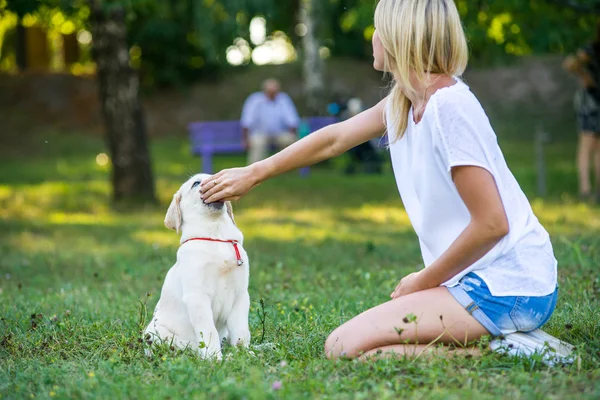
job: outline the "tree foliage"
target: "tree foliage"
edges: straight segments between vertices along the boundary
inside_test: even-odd
[[[238,38],[243,38],[250,44],[249,24],[253,17],[262,16],[266,19],[268,32],[283,31],[301,53],[297,31],[299,0],[104,0],[104,7],[124,6],[126,13],[130,44],[133,48],[132,61],[140,70],[144,87],[178,84],[204,78],[212,78],[217,74],[230,68],[225,59],[226,49]],[[529,54],[569,52],[593,38],[600,8],[600,0],[455,0],[469,38],[472,63],[483,64],[501,63]],[[377,0],[320,0],[319,25],[318,35],[321,43],[329,48],[331,55],[367,59],[371,57],[370,41],[373,31],[373,12]],[[58,8],[74,18],[82,18],[81,9],[87,6],[82,0],[11,0],[4,7],[22,16],[28,14]]]

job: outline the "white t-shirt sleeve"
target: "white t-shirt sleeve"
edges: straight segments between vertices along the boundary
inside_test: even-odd
[[[452,98],[445,96],[436,97],[435,105],[437,128],[434,133],[434,138],[444,167],[450,172],[453,167],[460,166],[475,166],[483,168],[493,174],[491,161],[489,157],[490,141],[496,141],[495,136],[489,128],[489,122],[482,109],[468,103],[461,103],[460,95]]]

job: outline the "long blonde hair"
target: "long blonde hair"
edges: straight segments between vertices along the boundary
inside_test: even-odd
[[[413,95],[417,95],[410,78],[411,70],[419,83],[425,85],[430,74],[443,74],[454,77],[460,77],[466,68],[468,60],[468,46],[460,17],[453,0],[380,0],[375,11],[374,23],[384,49],[384,67],[386,72],[394,73],[395,79],[389,96],[388,115],[391,126],[387,126],[388,132],[395,132],[395,137],[390,139],[391,144],[401,138],[407,128],[411,102],[406,95],[407,91]]]

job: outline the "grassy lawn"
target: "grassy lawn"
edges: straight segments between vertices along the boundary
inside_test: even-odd
[[[326,361],[321,348],[329,331],[358,313],[386,300],[400,278],[422,265],[418,244],[400,200],[389,167],[383,176],[344,176],[337,160],[333,169],[317,169],[305,180],[293,172],[266,183],[233,206],[237,222],[244,233],[251,264],[250,294],[252,302],[250,321],[253,345],[270,342],[273,347],[257,350],[255,356],[227,349],[233,359],[214,365],[165,349],[153,359],[145,358],[139,336],[157,300],[165,273],[173,265],[179,237],[162,224],[171,195],[201,163],[190,156],[185,139],[166,138],[154,141],[152,148],[161,206],[124,214],[109,209],[108,168],[96,165],[96,155],[105,150],[99,138],[47,134],[27,141],[20,151],[2,155],[0,173],[0,398],[331,398],[558,398],[600,398],[600,210],[571,200],[576,190],[572,143],[554,143],[548,148],[549,197],[536,199],[533,151],[529,142],[502,142],[509,164],[531,199],[535,212],[551,234],[559,264],[560,295],[556,312],[544,330],[577,346],[578,361],[571,366],[550,368],[535,360],[514,359],[489,353],[480,358],[459,357],[375,362]],[[243,157],[218,157],[217,168],[241,164]],[[281,389],[273,390],[274,382],[281,382]]]

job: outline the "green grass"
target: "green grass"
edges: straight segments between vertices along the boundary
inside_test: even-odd
[[[18,153],[3,154],[0,171],[0,398],[340,398],[591,398],[600,398],[600,235],[599,210],[572,200],[576,187],[572,143],[553,143],[549,148],[549,196],[545,199],[534,198],[533,150],[528,142],[502,143],[510,165],[532,201],[536,213],[551,234],[559,264],[560,294],[557,309],[544,330],[577,346],[578,361],[570,366],[548,368],[539,362],[487,354],[478,359],[457,357],[365,363],[326,360],[321,349],[328,332],[358,313],[386,300],[399,278],[421,266],[418,243],[401,204],[389,166],[384,176],[343,176],[337,159],[333,169],[318,169],[306,180],[292,172],[262,185],[235,205],[236,220],[244,233],[251,262],[250,296],[252,344],[273,343],[273,349],[257,350],[254,356],[225,349],[234,359],[213,364],[165,349],[153,359],[144,357],[139,333],[155,304],[166,272],[173,264],[179,238],[162,225],[169,200],[182,181],[199,168],[199,160],[191,157],[184,139],[168,138],[155,141],[152,148],[161,206],[123,215],[109,209],[108,169],[97,165],[94,157],[105,149],[98,138],[49,134],[30,139]],[[223,157],[217,159],[217,169],[241,163],[243,157]],[[281,391],[271,389],[276,380],[282,383]]]

